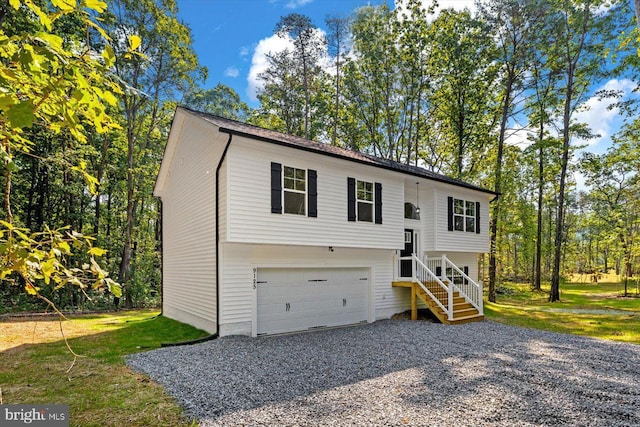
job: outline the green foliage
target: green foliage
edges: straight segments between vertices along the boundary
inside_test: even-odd
[[[89,128],[101,134],[118,127],[106,110],[117,102],[115,95],[120,93],[119,87],[106,76],[110,63],[96,59],[90,43],[74,38],[65,39],[52,32],[55,22],[68,15],[73,15],[85,27],[99,28],[95,21],[95,14],[104,11],[106,4],[97,0],[86,2],[81,6],[60,0],[51,2],[43,8],[30,0],[11,0],[13,12],[26,16],[22,30],[16,31],[17,25],[6,32],[4,28],[0,31],[0,109],[0,154],[5,168],[4,181],[4,208],[5,220],[0,222],[0,282],[22,285],[27,293],[53,303],[40,293],[42,285],[57,290],[69,284],[85,289],[90,285],[93,289],[104,287],[116,295],[120,295],[120,287],[96,261],[95,257],[103,254],[101,250],[93,246],[90,238],[67,228],[51,229],[43,224],[42,231],[32,231],[14,224],[11,206],[11,187],[13,174],[19,173],[15,155],[30,155],[35,144],[31,131],[37,126],[57,135],[69,135],[68,142],[72,145],[86,143]],[[95,190],[97,182],[86,170],[86,164],[81,162],[69,168],[85,177],[89,191]],[[70,262],[73,257],[76,267]]]
[[[239,95],[235,91],[229,87],[219,83],[212,89],[198,89],[184,97],[182,104],[186,107],[199,111],[207,112],[216,115],[239,121],[246,121],[251,111],[250,107],[240,99]]]

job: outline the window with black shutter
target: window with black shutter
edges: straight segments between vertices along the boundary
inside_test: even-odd
[[[364,181],[348,177],[347,182],[348,221],[373,222],[377,224],[382,224],[382,185],[379,183]]]
[[[480,203],[461,199],[457,199],[452,197],[448,197],[448,231],[459,231],[480,233]]]
[[[271,162],[271,213],[284,214],[306,215],[310,217],[317,217],[317,171],[298,168],[287,166],[283,166],[279,163]]]

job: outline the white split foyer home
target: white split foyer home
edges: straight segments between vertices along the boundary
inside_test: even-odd
[[[482,318],[482,287],[478,277],[478,256],[489,250],[489,203],[496,195],[491,191],[422,169],[179,107],[176,111],[154,191],[162,202],[162,235],[163,315],[221,336],[273,334],[376,321],[424,304],[446,323]]]

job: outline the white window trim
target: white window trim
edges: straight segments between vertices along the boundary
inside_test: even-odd
[[[453,201],[453,213],[454,231],[471,232],[475,232],[477,228],[476,219],[477,212],[476,214],[475,210],[477,209],[476,202],[462,199],[458,199],[454,198]],[[463,229],[458,231],[455,227],[456,221],[456,217],[462,217],[462,223]],[[467,203],[473,203],[474,215],[467,215],[466,212],[467,212],[466,207]],[[456,202],[462,201],[463,214],[457,214],[455,210],[456,208]],[[474,226],[472,230],[467,230],[467,219],[469,218],[473,219]]]
[[[289,166],[282,164],[282,171],[281,178],[282,180],[281,184],[282,192],[282,213],[286,215],[303,216],[307,217],[308,213],[308,199],[307,195],[308,187],[308,169],[304,168],[300,168],[293,166]],[[295,170],[304,170],[305,174],[304,181],[305,185],[305,189],[304,191],[293,189],[289,189],[285,188],[285,171],[287,168],[294,169],[294,182],[295,180]],[[286,212],[285,194],[287,192],[291,193],[304,194],[304,214],[290,213]]]
[[[368,181],[356,179],[355,187],[356,193],[356,220],[359,222],[375,223],[375,183]],[[370,184],[371,188],[371,201],[365,200],[359,198],[358,184],[362,182],[363,183]],[[371,221],[363,220],[360,219],[358,205],[360,203],[365,203],[371,205]]]

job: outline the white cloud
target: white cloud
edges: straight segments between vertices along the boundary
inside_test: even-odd
[[[506,132],[505,140],[505,144],[517,146],[521,149],[525,149],[534,142],[527,137],[533,133],[533,129],[524,125],[516,123],[512,125],[511,129]]]
[[[249,55],[250,51],[249,47],[245,46],[244,46],[240,48],[240,52],[239,53],[241,57],[245,57]]]
[[[577,122],[587,124],[591,129],[592,133],[598,135],[596,138],[585,140],[575,140],[576,144],[583,145],[587,145],[588,151],[602,151],[598,145],[605,145],[609,143],[611,135],[616,132],[620,124],[619,116],[620,112],[618,108],[609,109],[609,106],[616,100],[608,98],[601,99],[595,94],[583,104],[578,112],[575,113],[574,118]],[[620,91],[624,96],[628,96],[636,86],[631,80],[625,79],[620,80],[616,79],[612,79],[595,91],[602,91],[600,90],[613,91]]]
[[[285,7],[289,9],[295,9],[303,6],[307,4],[312,2],[314,0],[291,0],[285,4]]]
[[[247,78],[248,83],[247,94],[252,101],[256,101],[258,92],[262,87],[262,83],[258,80],[258,76],[268,68],[267,54],[280,52],[286,49],[293,49],[293,43],[290,37],[280,37],[277,35],[273,35],[259,41],[255,48],[252,59],[252,63]]]
[[[234,67],[229,67],[225,70],[224,74],[225,76],[235,78],[239,76],[239,72],[238,68]]]

